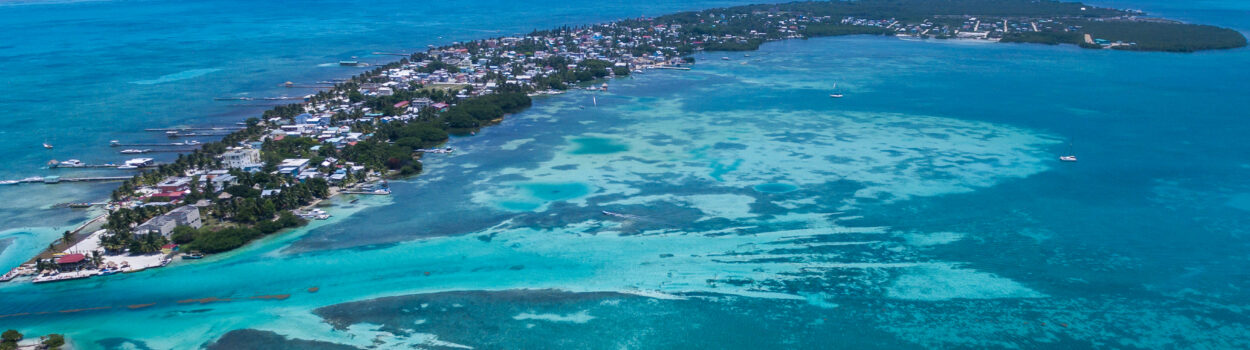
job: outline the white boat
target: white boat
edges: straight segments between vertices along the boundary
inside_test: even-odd
[[[149,149],[127,149],[120,151],[120,153],[125,154],[139,154],[146,153],[152,151]]]
[[[728,61],[729,59],[730,61],[730,58],[726,56],[727,57],[723,57],[720,59]]]
[[[53,149],[53,146],[46,142],[45,142],[41,145],[46,149]]]
[[[116,169],[136,169],[139,167],[132,165],[119,165],[121,166],[117,166]]]
[[[1072,150],[1072,145],[1069,141],[1068,148],[1066,155],[1059,156],[1059,160],[1063,162],[1077,162],[1077,158],[1074,154]]]
[[[834,92],[829,95],[832,98],[841,98],[844,96],[841,92],[837,90],[837,87],[836,82],[833,86],[833,88]]]
[[[21,181],[15,180],[2,180],[4,181],[0,181],[0,185],[10,185],[17,184]]]
[[[85,165],[84,163],[79,160],[75,159],[70,159],[68,160],[59,162],[57,167],[81,167]]]
[[[136,158],[125,161],[124,166],[144,167],[153,165],[154,158]]]

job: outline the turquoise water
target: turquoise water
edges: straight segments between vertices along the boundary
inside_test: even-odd
[[[576,138],[571,141],[579,145],[570,152],[573,154],[607,154],[628,151],[628,146],[607,138],[586,137],[588,138]]]
[[[957,347],[1073,348],[1245,348],[1250,330],[1246,276],[1250,152],[1240,139],[1250,128],[1243,120],[1250,107],[1250,50],[1185,55],[1093,51],[1059,47],[847,37],[773,43],[747,57],[708,53],[691,72],[651,72],[611,82],[609,92],[578,92],[536,99],[535,106],[473,136],[452,139],[455,155],[425,158],[426,175],[392,183],[393,195],[332,202],[333,218],[223,255],[146,272],[42,285],[0,284],[0,316],[0,328],[20,328],[29,333],[64,332],[83,348],[189,348],[217,342],[216,347],[310,348],[439,346],[462,345],[478,348],[900,348]],[[1157,5],[1185,19],[1236,26],[1250,23],[1241,4],[1204,3],[1194,11],[1169,3]],[[1070,141],[1081,162],[1059,163]],[[834,101],[826,96],[834,81],[848,97]],[[161,80],[168,72],[128,80]],[[220,70],[182,81],[211,78]],[[285,300],[254,297],[290,294]]]
[[[739,4],[746,1],[708,0],[673,2],[594,1],[571,4],[557,1],[521,2],[482,0],[469,2],[345,1],[284,2],[139,0],[135,1],[21,1],[0,3],[0,32],[11,33],[0,40],[0,110],[5,112],[0,124],[0,180],[51,175],[116,175],[125,171],[51,170],[44,168],[49,160],[79,159],[93,165],[133,158],[107,146],[112,139],[128,143],[166,143],[175,141],[142,129],[178,126],[230,126],[284,101],[214,101],[213,97],[256,97],[303,96],[313,90],[279,87],[286,80],[306,85],[322,80],[345,78],[366,68],[340,67],[336,62],[354,57],[363,62],[384,63],[398,58],[372,52],[409,52],[456,41],[528,32],[536,28],[593,23],[640,15],[657,15],[682,10]],[[0,270],[7,270],[28,259],[31,254],[92,215],[81,210],[49,210],[56,203],[105,200],[116,183],[63,186],[2,186],[0,196],[15,199],[0,204]],[[172,159],[175,153],[151,153],[159,161]],[[44,141],[55,146],[51,151],[41,148]]]

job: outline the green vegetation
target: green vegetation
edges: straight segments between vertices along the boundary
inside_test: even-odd
[[[1002,36],[1001,42],[1013,43],[1035,43],[1051,45],[1066,44],[1080,45],[1084,44],[1083,35],[1075,32],[1026,32],[1022,33],[1013,33]]]
[[[0,334],[0,350],[11,350],[17,348],[17,342],[23,338],[22,334],[15,330],[10,329]]]
[[[1093,38],[1136,44],[1106,46],[1126,50],[1188,52],[1203,50],[1233,48],[1246,46],[1246,39],[1237,31],[1225,28],[1135,18],[1139,13],[1087,5],[1081,3],[1043,0],[862,0],[858,1],[814,1],[752,5],[678,13],[655,18],[654,22],[670,25],[679,24],[690,34],[730,39],[715,39],[701,44],[679,43],[679,51],[683,55],[698,47],[711,51],[744,51],[757,49],[762,42],[792,37],[784,31],[777,30],[777,22],[789,19],[829,19],[825,21],[809,20],[791,23],[787,28],[806,37],[870,34],[890,35],[898,33],[941,38],[955,37],[955,31],[972,31],[962,25],[970,18],[976,17],[984,23],[980,30],[997,30],[1002,27],[998,23],[1005,19],[1020,22],[1038,21],[1042,25],[1040,31],[1014,30],[1006,32],[996,31],[990,34],[1004,42],[1020,42],[1050,44],[1073,44],[1088,48],[1101,48],[1105,45],[1087,44],[1082,36],[1088,32]],[[884,24],[851,25],[839,22],[844,18],[873,19],[893,24],[887,28]],[[649,24],[651,20],[629,20],[621,22],[631,26]],[[924,34],[919,32],[946,26],[946,30]],[[915,25],[915,31],[903,30],[907,25]]]
[[[877,27],[861,26],[827,23],[820,24],[810,24],[805,26],[801,31],[805,35],[812,37],[852,35],[893,35],[894,32],[886,28]]]
[[[1044,0],[878,0],[866,1],[800,2],[776,5],[779,10],[791,12],[802,12],[814,16],[845,16],[883,18],[895,18],[901,20],[921,20],[935,16],[1018,17],[1086,17],[1093,18],[1124,15],[1124,11],[1085,5],[1078,2],[1064,2]],[[775,5],[749,5],[749,7],[764,11]]]
[[[1175,23],[1129,21],[1085,21],[1072,24],[1080,26],[1082,32],[1089,33],[1092,37],[1112,41],[1132,42],[1137,45],[1115,47],[1119,49],[1145,51],[1189,52],[1204,50],[1237,48],[1247,46],[1247,39],[1235,30],[1206,25]]]
[[[65,345],[65,340],[63,336],[59,334],[49,334],[43,340],[42,344],[46,349],[53,350],[57,350]]]
[[[172,237],[175,242],[185,244],[184,249],[190,251],[198,251],[206,253],[217,253],[234,249],[262,236],[274,233],[285,228],[303,226],[307,221],[288,212],[283,212],[277,220],[267,220],[252,227],[234,227],[219,229],[214,229],[206,227],[198,230],[187,226],[180,226],[175,229]]]

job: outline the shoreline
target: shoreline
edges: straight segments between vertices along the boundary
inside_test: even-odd
[[[627,75],[631,70],[638,69],[642,70],[647,69],[657,69],[661,68],[672,69],[682,69],[679,65],[688,62],[674,63],[674,59],[686,60],[681,56],[688,55],[694,51],[703,51],[703,48],[688,48],[688,52],[680,49],[674,49],[660,55],[658,50],[656,57],[658,62],[653,62],[653,64],[637,64],[637,62],[630,62],[625,65],[626,69],[622,75]],[[727,52],[750,51],[758,50],[758,45],[762,43],[767,42],[795,39],[805,39],[810,37],[851,35],[860,34],[873,34],[871,33],[842,33],[827,35],[812,35],[796,34],[792,33],[775,37],[767,37],[763,39],[753,38],[747,39],[735,37],[731,38],[727,38],[721,44],[732,41],[740,44],[744,39],[749,43],[755,40],[760,41],[749,45],[738,48],[734,47],[720,47],[721,50],[709,50],[706,52]],[[389,70],[395,69],[411,61],[409,59],[415,60],[419,55],[455,49],[460,50],[464,48],[467,44],[453,44],[431,49],[426,52],[421,52],[415,53],[406,58],[383,65],[373,70],[356,75],[347,80],[349,82],[354,82],[361,77],[371,77],[370,73],[374,71],[374,77],[385,68]],[[305,211],[315,207],[323,201],[334,197],[342,192],[342,188],[338,187],[330,187],[331,189],[329,194],[323,198],[318,198],[305,205],[299,207],[294,211]],[[624,20],[602,24],[590,25],[579,30],[613,28],[619,24],[626,23],[634,23],[630,21],[642,21],[653,22],[658,19],[644,19],[635,20]],[[612,78],[618,76],[616,70],[603,75],[597,75],[591,79],[583,80],[579,77],[575,83],[588,83],[592,87],[596,84]],[[501,119],[490,119],[489,122],[480,122],[476,123],[470,127],[463,128],[471,133],[476,129],[496,124]],[[553,86],[546,90],[539,90],[542,86],[531,82],[527,82],[529,91],[535,92],[560,91],[560,88]],[[319,95],[323,92],[341,92],[350,88],[346,88],[352,84],[340,83],[326,91],[322,91],[317,94]],[[406,178],[419,175],[419,169],[418,173],[405,175],[396,173],[388,173],[381,178]],[[80,226],[79,230],[81,230],[95,221],[99,221],[102,216],[95,218]],[[709,10],[697,11],[692,13],[699,13],[711,11],[727,11],[727,9],[713,9]],[[979,41],[983,39],[963,38],[956,37],[955,40],[966,40]],[[310,101],[299,104],[299,106],[307,107],[315,102]],[[910,40],[914,38],[924,38],[924,33],[918,36],[907,38],[903,38],[903,40]],[[480,41],[500,40],[507,37],[486,39]],[[630,38],[636,40],[641,39],[637,34]],[[414,156],[413,159],[419,163],[420,156]],[[486,96],[492,94],[488,92],[484,94],[475,96]],[[731,9],[749,7],[754,5],[736,7]],[[267,131],[273,129],[266,123]],[[442,62],[440,53],[440,59],[434,60],[434,62]],[[436,83],[430,86],[436,86],[445,85]],[[464,101],[472,100],[471,98],[459,100]],[[358,182],[356,184],[367,182],[369,180]],[[43,256],[42,252],[37,258]],[[568,89],[572,87],[566,87],[563,89]],[[844,24],[847,19],[843,19]],[[474,41],[471,43],[476,43],[479,41]],[[674,26],[676,29],[681,27]],[[94,236],[94,233],[88,237]],[[659,18],[667,17],[666,15]],[[657,58],[664,58],[661,60]],[[451,106],[458,106],[454,104]],[[1004,28],[1006,27],[1005,21]]]

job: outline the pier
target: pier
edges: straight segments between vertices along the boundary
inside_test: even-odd
[[[185,127],[163,128],[147,128],[143,131],[153,132],[184,131],[233,131],[243,129],[242,127],[233,126],[231,127]]]
[[[123,143],[114,141],[116,142],[110,142],[110,147],[170,147],[191,146],[193,147],[201,145],[198,143],[176,142],[170,143]]]
[[[178,153],[191,152],[197,150],[197,148],[188,148],[184,149],[158,149],[160,150],[146,149],[140,151],[142,152],[129,152],[121,151],[118,153],[127,154],[135,154],[158,153]]]
[[[0,184],[5,185],[11,185],[33,183],[55,184],[65,182],[95,182],[122,181],[130,179],[134,176],[102,176],[88,177],[66,178],[57,176],[37,177],[30,177],[18,180],[14,180],[0,181]]]
[[[48,165],[49,169],[63,169],[67,168],[69,169],[82,168],[86,169],[99,168],[117,168],[125,164],[115,164],[107,163],[105,164],[88,164],[72,165],[50,164]],[[143,167],[134,167],[136,168],[118,169],[121,170],[129,170],[140,169]],[[151,166],[156,166],[160,164],[154,164]]]
[[[662,66],[661,66],[649,66],[645,68],[652,69],[660,69],[679,70],[691,70],[691,68],[685,67]]]

